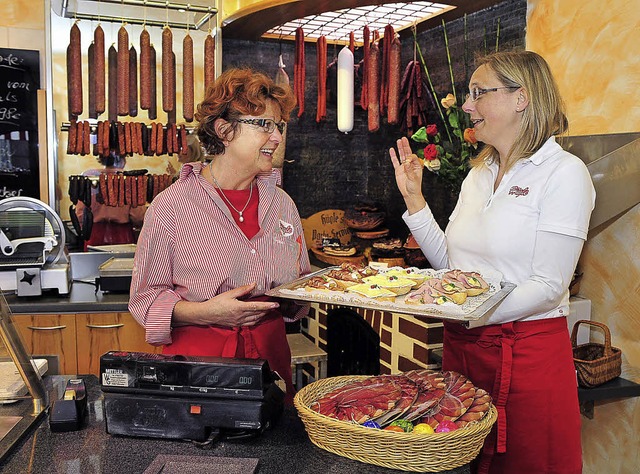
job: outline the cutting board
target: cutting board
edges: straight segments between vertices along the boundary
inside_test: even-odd
[[[343,263],[366,264],[366,259],[364,255],[360,254],[356,254],[352,256],[341,257],[328,255],[319,249],[311,248],[312,252],[319,261],[333,265],[340,265]]]

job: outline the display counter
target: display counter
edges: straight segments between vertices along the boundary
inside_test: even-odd
[[[106,433],[103,408],[103,396],[96,376],[85,376],[84,380],[87,385],[89,406],[87,424],[80,431],[61,433],[51,432],[47,417],[32,431],[17,444],[0,465],[2,474],[66,472],[99,473],[126,473],[130,474],[143,473],[160,454],[165,458],[175,456],[177,460],[190,461],[180,456],[193,457],[208,457],[208,470],[194,470],[188,472],[239,473],[255,472],[252,470],[225,470],[226,458],[258,460],[257,474],[283,474],[288,473],[309,474],[328,473],[339,474],[364,473],[389,474],[397,471],[363,463],[338,456],[318,448],[311,443],[294,408],[286,408],[283,415],[274,427],[253,438],[240,440],[221,440],[206,448],[200,447],[191,442],[113,436]],[[48,377],[48,383],[64,387],[64,377]],[[463,474],[470,473],[469,465],[445,472],[452,474]],[[8,415],[12,405],[0,406],[0,415]]]
[[[23,296],[19,297],[14,294],[4,294],[13,314],[56,313],[69,313],[126,312],[129,299],[129,293],[113,293],[100,291],[92,284],[81,282],[73,282],[70,293],[66,295],[60,295],[56,292],[46,293],[40,296],[27,297]]]

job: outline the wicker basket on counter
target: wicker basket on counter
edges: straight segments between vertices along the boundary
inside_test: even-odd
[[[592,388],[605,383],[621,375],[622,354],[621,349],[611,346],[611,335],[608,327],[604,324],[599,322],[586,320],[579,320],[574,325],[572,329],[571,340],[573,351],[573,356],[579,385],[586,388]],[[604,344],[596,343],[577,344],[577,337],[578,329],[580,324],[585,324],[597,327],[603,330],[604,334]]]
[[[457,430],[445,433],[422,434],[406,433],[373,429],[337,420],[320,414],[308,408],[311,404],[327,393],[347,383],[367,378],[367,376],[339,376],[319,380],[304,387],[295,396],[294,403],[311,441],[317,446],[332,453],[358,461],[398,470],[409,471],[436,472],[453,469],[467,464],[477,456],[486,437],[497,419],[497,411],[493,405],[487,415],[479,421]]]

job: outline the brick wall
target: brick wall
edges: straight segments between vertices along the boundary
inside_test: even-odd
[[[283,186],[295,201],[303,218],[327,208],[345,208],[360,200],[376,201],[387,213],[387,224],[393,235],[404,237],[408,232],[400,217],[405,208],[396,186],[387,151],[401,135],[399,127],[382,124],[379,132],[369,133],[367,129],[367,114],[357,105],[355,110],[353,131],[347,134],[340,133],[336,127],[336,104],[327,103],[327,121],[319,124],[315,120],[316,102],[316,47],[314,42],[306,45],[306,68],[305,113],[298,120],[295,109],[289,125],[285,159],[293,162],[285,162],[283,170]],[[495,6],[467,16],[468,65],[465,69],[464,52],[465,21],[461,18],[446,24],[458,92],[465,94],[468,75],[472,73],[473,51],[494,50],[499,19],[500,49],[524,48],[527,0],[509,0]],[[250,66],[274,77],[277,70],[278,56],[282,53],[288,74],[293,79],[294,46],[292,42],[265,41],[254,43],[245,40],[223,40],[223,67]],[[444,45],[442,26],[419,34],[418,41],[427,62],[438,96],[443,96],[452,89]],[[439,223],[444,226],[453,207],[455,196],[437,181],[436,175],[425,172],[424,187],[427,199]],[[403,42],[402,64],[406,65],[413,56],[413,40],[407,37]],[[329,45],[329,62],[338,54],[339,48]],[[356,63],[362,58],[362,52],[356,49],[355,56]],[[438,121],[436,114],[429,120]]]

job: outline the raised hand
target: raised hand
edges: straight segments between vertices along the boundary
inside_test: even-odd
[[[395,177],[398,188],[404,199],[410,214],[412,214],[422,209],[426,203],[422,194],[422,187],[423,165],[420,159],[412,152],[409,141],[405,136],[397,141],[397,151],[393,148],[389,149],[390,158],[395,172]]]

